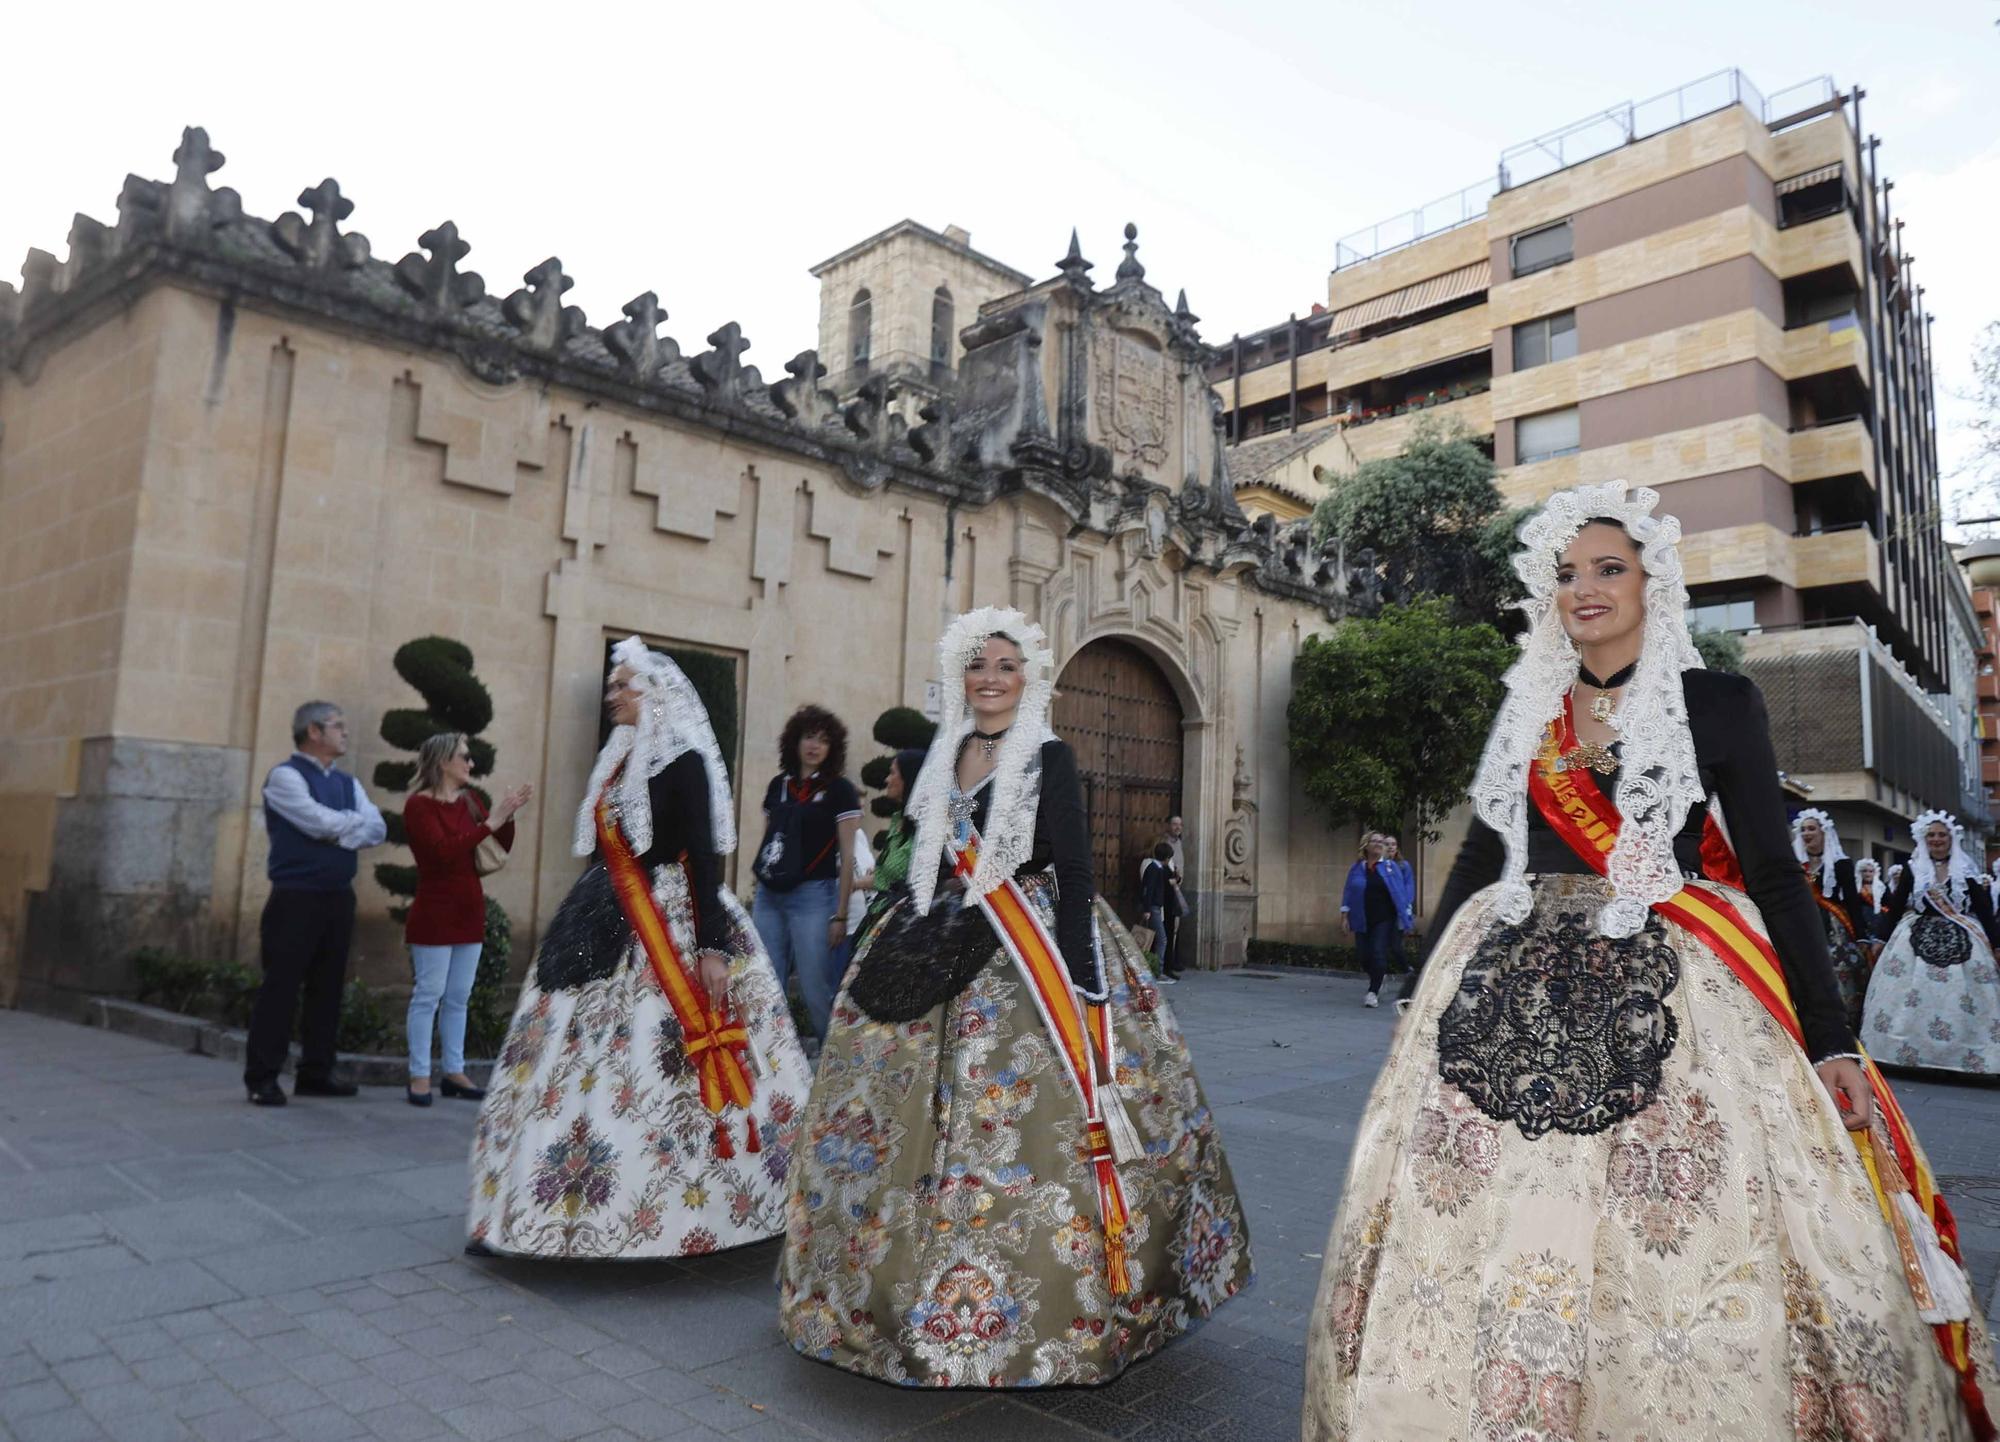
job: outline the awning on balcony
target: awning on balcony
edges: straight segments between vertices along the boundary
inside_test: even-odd
[[[1782,196],[1826,182],[1840,179],[1843,173],[1843,162],[1835,162],[1829,165],[1777,182],[1776,194]]]
[[[1328,334],[1336,338],[1454,302],[1487,289],[1490,282],[1490,261],[1482,260],[1334,312]]]

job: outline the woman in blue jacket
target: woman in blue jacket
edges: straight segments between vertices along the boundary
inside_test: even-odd
[[[1340,911],[1343,926],[1354,941],[1369,978],[1369,988],[1363,1004],[1371,1008],[1379,1005],[1379,992],[1390,966],[1402,966],[1401,935],[1413,928],[1413,901],[1411,878],[1403,865],[1385,859],[1382,835],[1371,832],[1363,836],[1362,857],[1353,864],[1347,877]]]

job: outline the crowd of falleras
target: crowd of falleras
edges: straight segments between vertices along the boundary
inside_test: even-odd
[[[1609,481],[1556,494],[1520,530],[1526,628],[1469,797],[1475,817],[1438,901],[1354,1145],[1307,1334],[1305,1439],[1994,1438],[1995,1359],[1936,1175],[1877,1064],[2000,1076],[1995,890],[1943,812],[1918,818],[1912,862],[1888,875],[1847,857],[1825,812],[1788,816],[1760,695],[1746,678],[1704,670],[1686,628],[1679,525],[1652,491]],[[1247,1219],[1187,1044],[1144,952],[1098,893],[1076,756],[1049,725],[1055,661],[1041,628],[1014,609],[959,615],[938,642],[943,714],[929,752],[898,755],[891,785],[901,803],[864,917],[847,937],[850,876],[828,882],[828,849],[849,852],[861,809],[825,726],[787,731],[784,772],[767,789],[754,919],[720,880],[737,813],[714,732],[696,690],[670,659],[633,638],[615,647],[604,696],[614,728],[591,773],[571,841],[585,868],[547,927],[483,1097],[446,1041],[445,1092],[478,1100],[467,1251],[515,1259],[684,1257],[781,1237],[777,1321],[799,1354],[888,1384],[983,1389],[1101,1385],[1152,1356],[1252,1283]],[[364,794],[316,753],[266,803],[274,848],[302,869],[380,837]],[[524,789],[452,823],[463,866],[528,798]],[[311,1000],[298,1092],[341,1092]],[[282,910],[265,924],[266,964],[321,923]],[[784,991],[795,965],[820,1051],[810,1064]],[[276,1103],[276,1060],[252,1048],[251,1099]],[[450,737],[428,761],[435,779],[464,781],[464,750]],[[418,990],[436,1000],[451,958],[420,957]],[[850,958],[815,998],[806,956]]]

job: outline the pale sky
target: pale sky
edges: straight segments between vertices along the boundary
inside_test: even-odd
[[[0,274],[11,279],[30,245],[63,254],[73,211],[111,221],[124,174],[166,177],[182,125],[203,124],[229,164],[214,177],[268,219],[327,174],[339,180],[376,255],[394,261],[432,224],[455,219],[490,290],[504,294],[550,253],[577,279],[569,298],[602,326],[638,291],[656,290],[685,352],[725,320],[740,321],[767,379],[816,338],[817,288],[807,267],[902,217],[969,229],[975,247],[1037,277],[1051,273],[1073,225],[1107,281],[1128,219],[1140,225],[1141,257],[1169,299],[1183,285],[1212,343],[1323,301],[1336,239],[1492,174],[1501,149],[1627,100],[1641,100],[1734,65],[1767,95],[1822,74],[1869,91],[1864,107],[1935,314],[1947,463],[1964,450],[1956,429],[1974,333],[2000,313],[1993,271],[2000,225],[2000,6],[1986,0],[1694,0],[1644,7],[1561,0],[1477,6],[1444,0],[1239,6],[1022,0],[602,4],[443,6],[339,5],[14,5],[0,21],[0,130],[10,141],[0,180]]]

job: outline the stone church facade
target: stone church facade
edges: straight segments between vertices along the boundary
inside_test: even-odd
[[[925,706],[941,623],[973,604],[1016,604],[1045,624],[1064,667],[1058,725],[1074,734],[1093,786],[1102,885],[1114,896],[1167,809],[1186,816],[1203,964],[1240,962],[1246,939],[1326,940],[1352,835],[1333,832],[1291,784],[1284,716],[1296,648],[1339,614],[1335,578],[1298,532],[1246,520],[1233,499],[1194,317],[1148,284],[1131,233],[1111,285],[1094,284],[1076,247],[1049,278],[1016,286],[960,316],[952,376],[909,417],[892,383],[831,389],[827,363],[808,350],[767,382],[732,323],[682,352],[650,292],[601,329],[563,301],[571,282],[555,258],[489,295],[449,221],[396,261],[375,258],[332,180],[301,194],[300,211],[261,221],[210,179],[223,157],[189,129],[169,181],[127,178],[114,226],[77,216],[66,259],[31,251],[20,288],[0,292],[0,1000],[42,1004],[127,984],[130,953],[144,944],[254,963],[265,863],[258,794],[264,772],[288,753],[291,709],[319,696],[347,709],[358,777],[399,754],[377,737],[384,710],[421,704],[390,666],[398,644],[431,633],[465,641],[495,702],[496,781],[539,788],[511,864],[489,883],[515,922],[517,973],[578,868],[568,838],[597,737],[605,643],[628,633],[729,658],[739,690],[739,827],[752,844],[783,718],[809,700],[847,718],[858,765],[873,717],[891,705]],[[402,942],[367,863],[408,857],[386,847],[363,857],[355,970],[373,983],[408,979]]]

